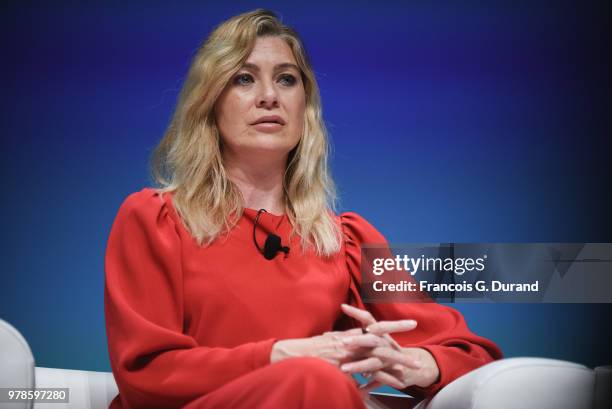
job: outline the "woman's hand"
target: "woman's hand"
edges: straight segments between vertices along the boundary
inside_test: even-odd
[[[348,373],[364,373],[371,381],[363,387],[368,391],[383,384],[399,389],[403,389],[412,385],[426,387],[436,382],[439,376],[439,369],[434,358],[427,350],[420,348],[402,348],[389,334],[395,332],[407,331],[416,328],[417,324],[415,320],[385,321],[377,322],[371,314],[367,311],[343,304],[342,308],[345,313],[360,322],[366,330],[366,334],[360,333],[350,337],[343,337],[343,343],[348,347],[360,350],[362,355],[366,349],[365,359],[343,364],[340,369]]]
[[[353,348],[348,348],[343,339],[357,335],[362,333],[359,328],[344,331],[327,332],[322,335],[306,338],[281,340],[276,342],[273,346],[270,358],[271,363],[277,362],[281,360],[293,357],[317,357],[326,361],[336,366],[340,366],[343,363],[358,359],[363,350],[359,347]]]

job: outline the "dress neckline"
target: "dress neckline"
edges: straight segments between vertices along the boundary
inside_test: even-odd
[[[283,218],[287,215],[285,213],[281,214],[276,214],[266,211],[267,212],[263,212],[261,217],[264,217],[264,215],[277,219]],[[246,212],[252,213],[255,217],[256,216],[260,209],[255,209],[246,207],[242,209]]]

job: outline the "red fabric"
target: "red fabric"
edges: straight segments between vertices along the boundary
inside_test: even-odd
[[[224,409],[228,408],[251,409],[271,408],[288,409],[303,409],[307,408],[326,409],[365,409],[363,401],[352,377],[343,373],[329,363],[317,358],[293,358],[260,368],[234,380],[190,403],[183,409]]]
[[[252,237],[256,210],[246,208],[236,227],[207,247],[199,247],[181,223],[168,194],[161,197],[148,188],[128,196],[119,210],[108,241],[105,263],[105,314],[111,364],[120,393],[111,404],[111,408],[172,408],[207,401],[203,396],[232,399],[236,392],[231,386],[253,381],[265,390],[267,374],[278,374],[277,364],[269,365],[271,347],[277,339],[310,337],[331,330],[341,322],[340,303],[349,301],[362,306],[358,291],[360,280],[360,243],[384,243],[384,237],[362,218],[351,212],[338,217],[345,235],[343,251],[328,259],[318,257],[310,250],[302,254],[298,236],[291,237],[289,257],[280,254],[272,261],[265,260],[256,250]],[[407,392],[417,396],[429,396],[458,376],[501,356],[499,349],[490,341],[472,334],[457,311],[440,304],[373,304],[367,306],[378,319],[413,318],[419,323],[416,330],[395,336],[402,346],[422,346],[432,353],[440,368],[441,380],[428,388],[407,388]],[[284,246],[289,240],[291,227],[286,217],[262,213],[256,238],[262,246],[268,231],[280,235]],[[287,401],[304,399],[304,390],[315,393],[298,382],[285,389]],[[291,407],[279,404],[282,394],[268,392],[269,400],[260,403],[266,407]],[[300,385],[302,392],[296,393],[295,384]],[[265,374],[254,380],[254,373]]]

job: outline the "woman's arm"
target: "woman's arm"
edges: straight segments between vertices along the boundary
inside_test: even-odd
[[[178,407],[252,370],[269,364],[275,338],[241,345],[232,348],[215,348],[199,346],[195,339],[183,332],[183,284],[181,266],[181,245],[177,230],[165,204],[149,189],[130,195],[120,208],[110,234],[105,257],[105,313],[110,361],[124,407],[138,407],[157,408]]]
[[[452,381],[464,374],[496,359],[502,358],[502,353],[495,343],[470,331],[463,316],[456,310],[446,306],[434,303],[381,303],[368,306],[375,319],[380,320],[413,319],[419,323],[414,331],[393,334],[393,338],[404,348],[408,348],[408,353],[413,352],[412,348],[418,348],[427,351],[435,360],[440,373],[437,381],[428,386],[416,385],[407,388],[406,392],[414,396],[427,397],[432,395]]]
[[[402,347],[419,354],[428,360],[428,355],[422,355],[420,351],[415,351],[410,348],[426,350],[433,358],[439,371],[439,378],[429,386],[412,386],[406,389],[407,393],[419,397],[429,397],[443,387],[465,373],[494,360],[502,358],[502,353],[495,343],[470,331],[462,315],[455,309],[432,302],[424,302],[398,303],[375,303],[364,305],[360,297],[359,290],[361,283],[361,246],[367,244],[388,245],[385,239],[376,229],[360,216],[354,213],[346,213],[341,216],[341,222],[344,234],[345,251],[347,267],[352,279],[352,296],[355,306],[370,311],[376,321],[415,320],[418,325],[414,330],[393,334],[394,340]]]

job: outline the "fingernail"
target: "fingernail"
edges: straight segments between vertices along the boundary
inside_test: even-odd
[[[417,322],[414,320],[403,320],[403,324],[408,325],[417,325]]]
[[[355,337],[345,337],[347,338],[343,338],[342,341],[345,344],[349,344],[353,342],[354,338]]]
[[[350,365],[344,364],[339,368],[344,372],[348,372],[350,369]]]

